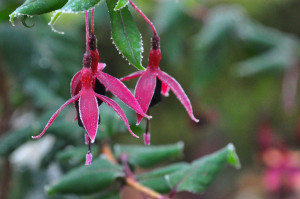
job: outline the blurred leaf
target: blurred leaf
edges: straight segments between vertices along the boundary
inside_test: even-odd
[[[63,140],[57,140],[54,144],[50,151],[45,155],[41,161],[40,166],[41,168],[45,168],[51,164],[51,163],[54,159],[56,154],[61,150],[67,145],[69,144]]]
[[[118,51],[123,54],[128,61],[137,68],[144,71],[144,67],[141,65],[143,48],[141,35],[132,17],[130,12],[127,7],[125,7],[118,11],[113,11],[116,4],[117,0],[105,0],[108,8],[111,21],[112,38],[114,43],[116,46]]]
[[[179,191],[187,191],[195,193],[199,193],[203,192],[214,179],[219,172],[224,166],[227,163],[233,165],[236,169],[240,168],[240,163],[234,148],[233,144],[228,144],[226,147],[212,154],[199,159],[194,161],[187,167],[177,172],[165,176],[165,178],[168,182],[171,188],[175,188]]]
[[[176,159],[181,157],[183,152],[184,144],[181,142],[179,142],[175,144],[156,146],[151,146],[129,145],[115,145],[114,147],[114,151],[117,157],[119,157],[122,153],[126,153],[128,155],[129,163],[133,165],[139,165],[137,166],[148,168],[146,167],[151,167],[161,162],[168,160]]]
[[[88,147],[86,146],[75,147],[77,148],[72,147],[68,148],[56,154],[56,159],[61,163],[67,163],[73,166],[80,164],[85,162],[86,155],[88,150]],[[96,156],[99,152],[99,148],[93,145],[92,146],[92,153],[93,157],[97,157]]]
[[[5,136],[0,139],[0,155],[3,156],[8,156],[16,149],[21,145],[26,142],[30,140],[31,140],[32,130],[33,129],[29,127],[9,132],[6,133],[8,134],[4,134]]]
[[[26,15],[28,16],[39,15],[47,13],[55,10],[60,8],[65,5],[68,0],[26,0],[25,2],[12,13],[10,15],[10,21],[13,23],[14,18]]]
[[[60,9],[55,11],[49,23],[50,27],[51,25],[52,30],[59,33],[63,33],[64,32],[59,32],[54,29],[54,26],[58,18],[64,13],[71,13],[76,14],[79,12],[83,12],[92,8],[98,5],[101,0],[70,0]]]
[[[136,176],[137,180],[142,180],[152,178],[160,177],[165,175],[168,174],[175,172],[182,169],[183,168],[187,167],[188,164],[184,162],[179,162],[181,163],[176,163],[168,166],[162,167],[160,168],[147,173]]]
[[[188,166],[188,165],[189,164],[181,162],[183,163],[177,163],[167,166],[163,167],[147,173],[140,175],[137,176],[137,179],[141,184],[161,193],[166,193],[170,191],[171,190],[165,178],[165,175],[173,173],[184,168]]]
[[[120,10],[121,9],[125,7],[129,2],[129,0],[118,0],[118,1],[114,9],[114,11]]]
[[[65,175],[57,182],[53,185],[46,187],[46,191],[49,195],[60,194],[70,194],[87,195],[102,191],[110,186],[116,179],[120,177],[125,177],[121,166],[110,163],[104,156],[100,157],[100,158],[93,160],[92,164],[88,166],[84,165],[74,169]]]
[[[115,190],[108,192],[108,193],[101,196],[100,198],[103,199],[121,199],[120,192],[120,190]]]

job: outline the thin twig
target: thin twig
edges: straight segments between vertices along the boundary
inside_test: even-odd
[[[102,153],[106,155],[107,159],[111,162],[115,164],[117,164],[117,161],[114,156],[108,143],[107,142],[103,142],[102,145]]]
[[[160,194],[152,190],[151,189],[140,184],[134,180],[128,177],[126,179],[126,183],[131,187],[141,192],[142,193],[143,193],[154,199],[157,199],[162,198],[164,197]]]

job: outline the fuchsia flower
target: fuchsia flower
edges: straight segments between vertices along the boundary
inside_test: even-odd
[[[98,99],[105,103],[114,109],[123,121],[127,127],[129,131],[134,137],[139,137],[134,134],[130,128],[129,124],[125,115],[123,111],[117,103],[111,99],[103,95],[99,94],[95,91],[95,83],[96,79],[102,83],[109,90],[118,97],[125,103],[139,114],[140,114],[149,118],[149,116],[146,116],[141,109],[138,103],[130,92],[125,86],[125,85],[115,78],[107,74],[102,72],[102,71],[106,64],[99,63],[96,74],[94,74],[92,68],[90,67],[92,63],[90,54],[85,53],[84,58],[84,66],[82,70],[75,74],[72,80],[71,85],[71,89],[72,97],[53,114],[46,126],[40,135],[33,137],[34,138],[40,138],[47,130],[58,115],[60,111],[70,104],[78,101],[78,107],[76,107],[79,111],[79,118],[82,122],[83,126],[86,130],[89,137],[92,143],[95,141],[98,125],[99,116],[99,111],[98,107],[97,100]]]
[[[187,111],[189,115],[193,121],[198,122],[199,120],[195,118],[190,101],[179,83],[172,77],[163,71],[159,68],[159,64],[161,59],[161,53],[159,45],[159,37],[155,34],[152,39],[152,48],[149,55],[149,65],[145,71],[138,71],[125,77],[121,78],[121,81],[124,81],[139,77],[140,77],[137,83],[135,90],[135,96],[137,100],[140,104],[143,111],[147,112],[149,108],[153,106],[161,100],[160,92],[163,96],[168,96],[169,89],[171,89]],[[141,115],[137,115],[139,124],[143,117]]]

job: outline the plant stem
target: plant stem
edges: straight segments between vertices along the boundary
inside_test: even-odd
[[[155,36],[156,34],[157,36],[157,32],[156,29],[153,24],[141,10],[130,0],[129,1],[129,2],[132,6],[143,18],[149,25],[151,28]]]
[[[92,8],[91,15],[91,34],[94,35],[94,14],[95,10],[96,9]]]
[[[7,199],[8,197],[9,189],[11,178],[11,174],[12,172],[10,163],[8,159],[9,158],[5,158],[4,163],[4,167],[3,171],[1,187],[2,191],[0,191],[0,198],[3,199]]]
[[[142,193],[143,193],[152,198],[155,199],[163,198],[164,197],[160,194],[152,190],[151,189],[140,184],[133,179],[132,179],[129,177],[126,178],[126,183],[131,187],[141,192]]]
[[[117,164],[117,161],[114,156],[108,143],[107,142],[103,142],[102,145],[102,153],[106,155],[107,159],[111,162],[115,164]]]
[[[86,52],[89,52],[89,24],[88,19],[89,19],[88,15],[88,11],[85,11],[85,15],[86,27]]]

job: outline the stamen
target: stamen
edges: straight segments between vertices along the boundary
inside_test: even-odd
[[[88,53],[89,49],[89,26],[88,17],[89,19],[88,15],[88,11],[85,11],[85,15],[86,27],[86,50]]]

